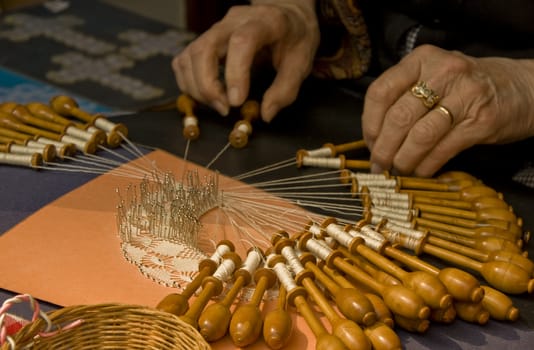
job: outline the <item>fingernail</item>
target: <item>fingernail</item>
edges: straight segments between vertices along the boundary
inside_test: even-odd
[[[376,163],[372,163],[370,169],[371,173],[382,173],[384,170],[380,165]]]
[[[232,105],[237,106],[240,102],[240,96],[239,89],[235,87],[233,87],[229,89],[228,94],[229,103]]]
[[[220,101],[217,100],[212,103],[212,107],[223,116],[227,116],[229,112],[229,107],[224,104]]]
[[[274,104],[273,104],[266,106],[263,113],[262,114],[262,119],[266,122],[271,122],[274,118],[278,110],[277,106]]]

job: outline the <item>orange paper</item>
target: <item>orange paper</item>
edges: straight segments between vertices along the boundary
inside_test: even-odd
[[[166,295],[177,290],[156,283],[141,274],[137,267],[125,260],[122,254],[116,223],[116,207],[119,199],[116,193],[117,188],[125,189],[129,184],[139,181],[107,174],[98,177],[75,190],[61,197],[38,211],[0,237],[0,266],[11,266],[0,274],[0,287],[19,293],[28,293],[39,299],[63,306],[106,303],[107,302],[130,303],[149,307],[153,307]],[[171,169],[182,172],[185,166],[192,169],[193,165],[162,151],[155,151],[148,155],[162,171]],[[297,326],[288,347],[311,348],[315,347],[315,339],[301,318],[294,316]],[[211,213],[202,220],[204,226],[203,231],[218,232],[227,238],[232,230],[217,228],[219,219]],[[246,253],[247,244],[234,240],[237,252],[244,258]],[[214,344],[214,348],[235,348],[228,338]],[[259,340],[252,348],[266,348],[265,344]],[[221,188],[226,181],[236,181],[220,176]],[[200,168],[200,173],[208,170]],[[221,238],[213,236],[214,240]]]

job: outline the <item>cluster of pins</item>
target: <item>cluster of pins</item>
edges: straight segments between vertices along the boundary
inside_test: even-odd
[[[101,114],[91,114],[79,108],[77,102],[71,97],[60,95],[51,99],[49,103],[34,102],[23,105],[12,102],[5,102],[0,104],[0,163],[37,168],[50,168],[54,166],[58,169],[75,171],[84,169],[70,166],[59,162],[72,159],[77,155],[93,157],[88,163],[94,166],[97,161],[93,155],[100,149],[109,149],[118,147],[126,139],[128,132],[126,126],[120,123],[113,123]]]
[[[155,172],[151,178],[145,177],[138,186],[129,185],[123,198],[119,192],[119,203],[117,207],[117,219],[118,231],[122,241],[129,243],[133,242],[140,236],[147,234],[169,241],[182,243],[195,248],[198,244],[198,234],[201,227],[199,218],[210,210],[221,205],[222,199],[222,193],[219,189],[217,174],[200,179],[198,172],[191,170],[186,173],[182,182],[176,181],[174,175],[169,173],[161,175]]]
[[[241,119],[236,122],[228,138],[228,144],[235,148],[244,148],[248,143],[249,136],[252,134],[252,125],[253,121],[259,118],[259,105],[257,101],[248,100],[240,108]],[[195,114],[194,110],[196,103],[191,97],[185,94],[181,94],[176,101],[176,106],[178,110],[183,116],[182,120],[183,124],[182,134],[186,140],[191,141],[198,139],[200,135],[200,130],[197,116]]]
[[[224,240],[219,243],[214,254],[200,263],[198,273],[182,292],[168,295],[157,305],[158,309],[172,313],[199,330],[200,334],[209,342],[216,342],[228,335],[236,346],[243,347],[262,341],[271,349],[281,349],[290,341],[293,326],[291,314],[293,309],[303,317],[316,339],[316,349],[402,349],[402,343],[395,330],[399,328],[412,332],[425,333],[433,322],[448,324],[458,319],[477,324],[486,324],[491,318],[502,321],[515,321],[519,316],[519,311],[508,296],[497,288],[481,284],[477,276],[456,267],[439,268],[402,249],[387,239],[393,231],[384,223],[375,226],[367,218],[352,225],[341,224],[334,218],[328,218],[320,223],[310,222],[299,232],[292,236],[285,231],[276,232],[271,239],[272,245],[264,252],[257,248],[250,249],[244,261],[236,253],[232,243]],[[508,291],[518,293],[532,290],[533,280],[527,277],[522,280],[501,272],[513,270],[508,263],[494,270],[493,282]],[[275,309],[263,298],[271,288],[280,291]],[[237,298],[246,286],[254,289],[251,298]],[[530,286],[518,289],[517,284]],[[195,299],[190,299],[200,289]]]

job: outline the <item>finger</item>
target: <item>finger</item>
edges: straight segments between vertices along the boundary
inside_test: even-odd
[[[210,105],[222,115],[227,115],[229,111],[229,107],[223,83],[219,80],[219,67],[220,59],[225,56],[226,48],[225,40],[227,35],[225,30],[214,30],[197,39],[189,48],[190,54],[191,77],[188,83],[200,100]]]
[[[376,139],[380,134],[386,113],[397,100],[406,93],[418,79],[419,75],[419,64],[415,64],[405,63],[409,58],[405,58],[397,65],[392,67],[387,70],[369,86],[365,96],[362,117],[362,125],[363,137],[369,147],[372,151]]]
[[[438,143],[425,157],[416,167],[413,172],[415,176],[430,177],[448,162],[452,158],[464,150],[476,144],[478,137],[476,132],[469,128],[461,126],[457,126],[442,138]]]
[[[308,59],[302,55],[290,55],[283,58],[280,62],[276,76],[271,86],[266,91],[263,97],[262,102],[261,111],[262,119],[267,122],[271,121],[281,109],[289,105],[295,101],[298,95],[299,90],[304,80],[309,74],[311,67]]]
[[[413,128],[429,111],[428,107],[423,104],[421,100],[413,95],[410,88],[386,111],[379,135],[376,138],[371,150],[371,160],[373,171],[378,172],[391,169],[393,165],[395,157]],[[422,122],[421,128],[426,127],[426,123]]]
[[[225,68],[225,81],[227,88],[228,100],[231,105],[238,106],[242,104],[248,96],[250,84],[250,75],[252,64],[257,53],[265,46],[271,43],[274,39],[269,28],[260,22],[247,22],[239,27],[229,38],[228,49]]]
[[[452,112],[444,106],[448,101],[444,99],[443,104],[429,111],[425,115],[414,124],[400,147],[394,157],[393,164],[393,169],[400,174],[412,174],[417,167],[425,158],[453,128],[454,121]]]

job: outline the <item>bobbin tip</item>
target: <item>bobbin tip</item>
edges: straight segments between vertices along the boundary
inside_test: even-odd
[[[188,140],[194,141],[194,140],[198,139],[200,135],[200,131],[197,125],[189,125],[183,128],[183,136]]]
[[[47,144],[43,149],[43,160],[47,162],[53,161],[56,157],[57,155],[57,151],[55,146],[51,144]]]
[[[43,164],[43,160],[42,155],[38,153],[34,153],[31,158],[30,165],[32,168],[36,168],[42,165]]]
[[[485,293],[483,288],[481,287],[477,287],[471,292],[470,299],[473,303],[477,303],[481,301],[483,298]]]
[[[244,132],[238,129],[233,129],[229,136],[229,141],[230,143],[233,147],[238,149],[242,148],[246,146],[248,142],[248,135]]]
[[[516,321],[519,317],[519,309],[515,307],[511,307],[508,311],[506,315],[506,319],[510,321]]]

